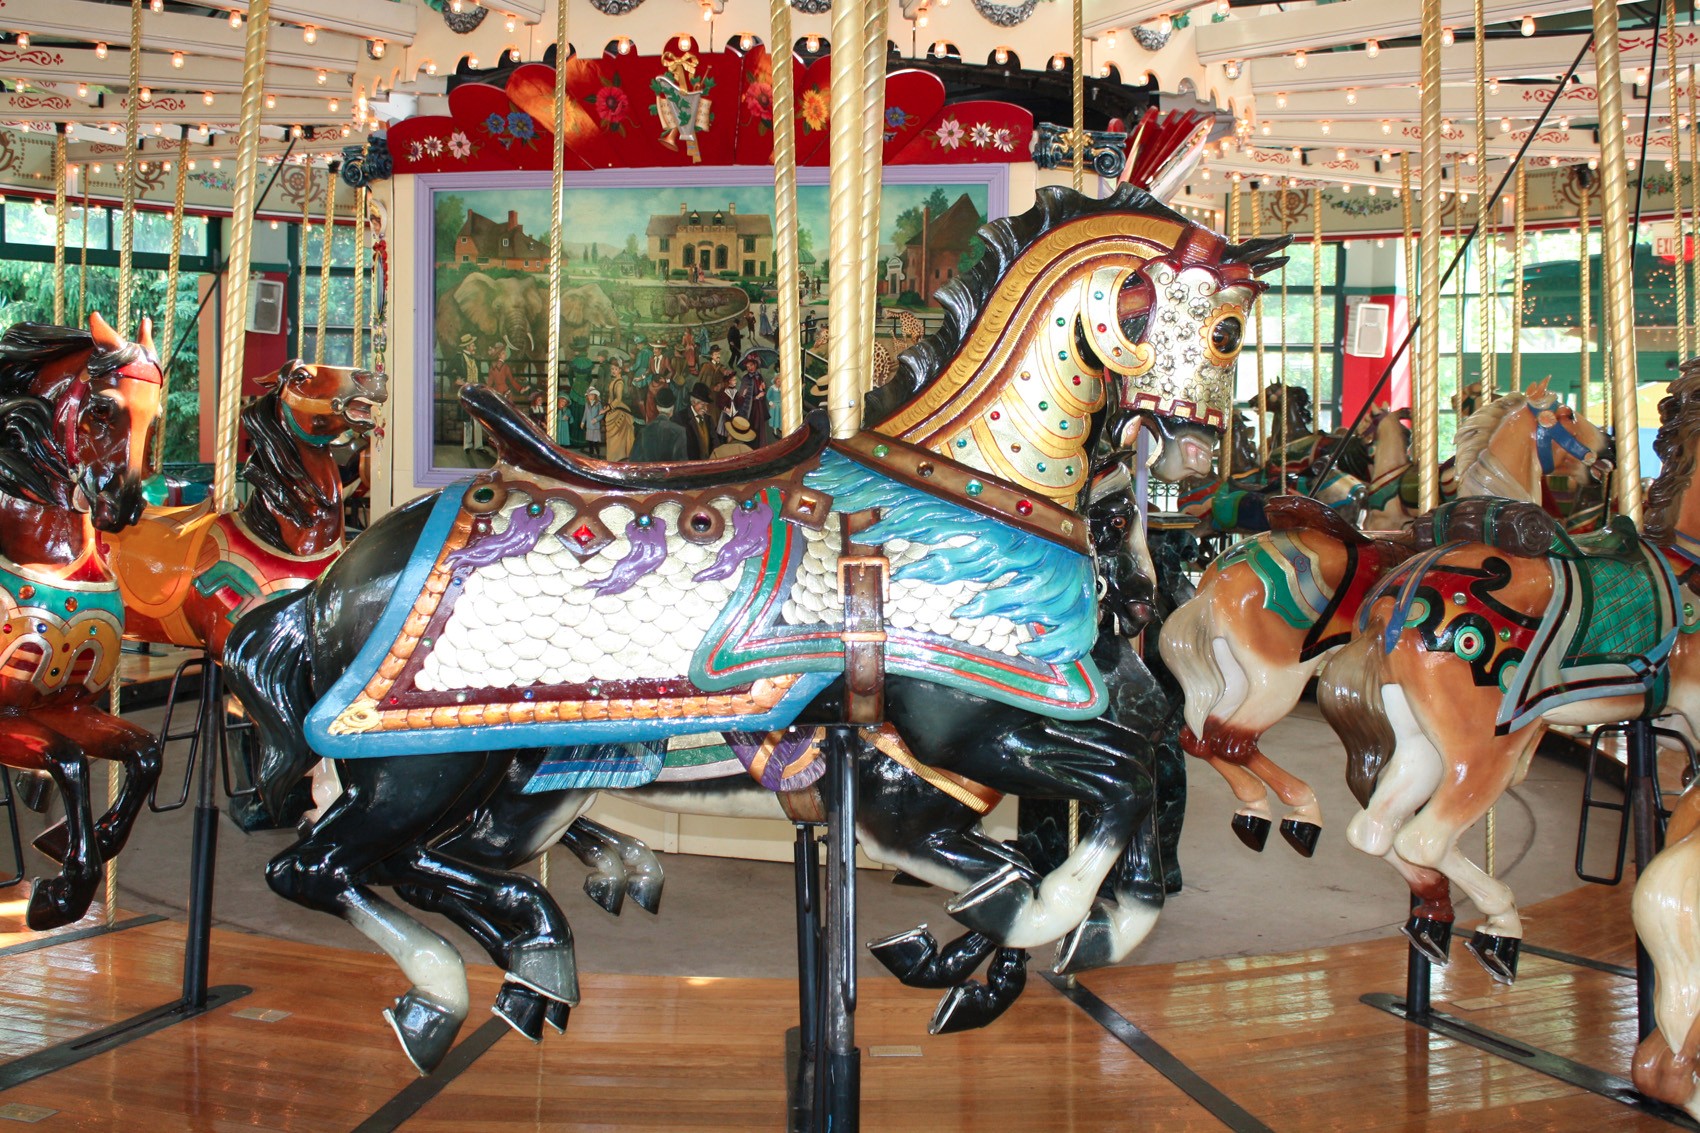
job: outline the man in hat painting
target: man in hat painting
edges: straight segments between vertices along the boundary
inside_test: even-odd
[[[752,451],[750,442],[755,438],[755,432],[749,421],[740,416],[733,416],[727,424],[726,431],[728,439],[713,450],[712,457],[717,459],[736,455]]]
[[[687,402],[678,408],[676,418],[686,431],[687,458],[694,460],[706,459],[714,446],[712,435],[710,414],[713,396],[707,385],[698,381],[691,388]]]
[[[735,414],[743,417],[756,428],[760,444],[767,444],[770,438],[766,436],[768,415],[767,394],[767,385],[760,371],[760,359],[752,352],[742,359],[743,371],[740,375],[733,397]]]
[[[688,459],[687,429],[672,417],[677,403],[671,384],[660,384],[654,395],[658,416],[642,428],[630,455],[631,460],[638,462],[679,462]]]

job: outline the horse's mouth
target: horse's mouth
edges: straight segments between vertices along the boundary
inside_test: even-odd
[[[375,424],[375,401],[362,395],[348,399],[342,406],[342,414],[352,427],[363,430],[372,428]]]
[[[1178,437],[1183,475],[1201,477],[1212,476],[1214,469],[1215,444],[1188,435]]]

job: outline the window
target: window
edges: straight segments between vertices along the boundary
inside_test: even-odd
[[[729,260],[728,249],[726,245],[717,245],[715,251],[715,268],[718,270],[723,270],[727,268]]]
[[[683,257],[682,262],[685,267],[691,267],[695,265],[695,247],[687,244],[683,250]]]
[[[743,239],[743,251],[748,254],[754,252],[756,248],[756,239],[752,236],[745,236]]]
[[[755,260],[744,259],[742,267],[742,273],[747,277],[751,277],[755,275]]]
[[[670,251],[670,238],[666,237],[661,237],[659,240],[659,251],[665,253]]]
[[[1313,387],[1316,355],[1313,349],[1313,285],[1318,263],[1312,244],[1292,244],[1286,251],[1289,261],[1282,271],[1263,277],[1269,285],[1257,313],[1264,343],[1263,360],[1259,367],[1255,327],[1247,332],[1237,368],[1235,401],[1239,403],[1254,401],[1261,386],[1278,381],[1307,390],[1317,389],[1324,411],[1316,427],[1325,430],[1336,427],[1327,408],[1337,403],[1338,376],[1341,362],[1344,295],[1339,283],[1343,270],[1344,246],[1325,242],[1320,259],[1322,290],[1320,332],[1322,369]]]
[[[326,363],[338,365],[353,365],[354,315],[354,289],[353,268],[358,236],[353,226],[337,225],[333,237],[326,326]],[[289,344],[298,356],[311,360],[317,355],[318,316],[321,252],[323,245],[323,225],[316,223],[310,231],[305,272],[296,261],[300,247],[298,231],[288,243],[293,268],[290,301],[295,304],[305,292],[305,318],[297,323],[298,308],[292,306],[288,312]],[[373,303],[374,267],[369,248],[363,278],[368,291],[363,313],[369,327],[374,317]],[[368,331],[366,358],[371,357]]]

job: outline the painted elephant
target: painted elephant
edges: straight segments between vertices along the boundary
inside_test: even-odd
[[[451,291],[439,296],[435,322],[440,358],[452,358],[462,353],[463,336],[472,335],[480,357],[499,341],[505,343],[509,360],[534,360],[546,357],[548,290],[546,278],[531,275],[499,277],[473,271]],[[598,284],[590,283],[562,291],[561,330],[564,349],[594,328],[607,328],[619,325],[614,306]]]

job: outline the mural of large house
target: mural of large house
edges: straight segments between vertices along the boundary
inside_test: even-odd
[[[546,270],[550,261],[549,243],[531,236],[521,228],[516,211],[510,210],[505,222],[494,220],[469,210],[455,241],[453,262],[484,268],[502,268],[526,271]]]
[[[738,214],[733,203],[709,212],[681,202],[678,214],[652,214],[647,226],[648,256],[663,279],[672,271],[697,268],[706,273],[734,272],[751,279],[769,275],[773,266],[773,234],[770,216],[758,214]]]
[[[933,297],[940,287],[960,274],[960,261],[972,245],[983,220],[978,210],[967,194],[963,194],[946,210],[938,216],[925,216],[921,231],[909,240],[903,250],[904,287],[921,295],[929,306],[938,306]]]

